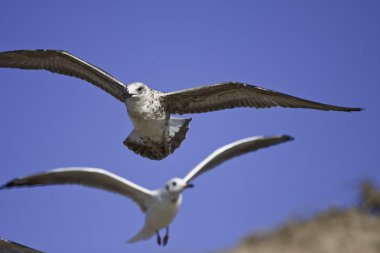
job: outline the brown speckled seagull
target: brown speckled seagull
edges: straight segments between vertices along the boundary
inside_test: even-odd
[[[87,81],[102,89],[113,96],[126,105],[129,116],[135,127],[123,143],[136,153],[153,160],[161,160],[175,151],[186,137],[191,119],[177,118],[171,117],[172,114],[200,113],[240,107],[269,108],[273,107],[304,108],[329,111],[343,111],[348,112],[361,110],[361,108],[351,108],[318,103],[256,86],[238,82],[228,82],[171,92],[162,92],[154,90],[139,82],[134,82],[126,85],[101,69],[65,51],[55,50],[15,50],[17,51],[0,52],[0,67],[26,69],[43,69],[55,73],[76,77]]]

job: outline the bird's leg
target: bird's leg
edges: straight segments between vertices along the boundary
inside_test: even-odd
[[[161,239],[158,229],[156,232],[157,240],[157,244],[160,245],[161,245]]]
[[[169,238],[169,227],[166,227],[166,231],[165,235],[163,239],[163,245],[164,247],[167,243]]]

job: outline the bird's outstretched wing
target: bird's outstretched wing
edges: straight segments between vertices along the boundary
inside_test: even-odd
[[[185,176],[184,181],[188,182],[192,180],[202,174],[210,170],[216,166],[228,160],[237,156],[263,148],[293,140],[293,137],[286,135],[278,135],[276,136],[264,136],[252,137],[244,139],[231,143],[220,148],[215,151],[200,163]]]
[[[31,69],[40,69],[47,70],[51,72],[76,77],[87,81],[102,89],[122,102],[124,102],[125,85],[101,69],[65,51],[55,50],[17,50],[15,51],[0,52],[0,67],[8,68]]]
[[[300,108],[306,108],[320,110],[344,111],[348,112],[353,111],[360,111],[362,108],[355,108],[343,107],[319,103],[292,96],[260,87],[238,82],[227,82],[208,86],[204,86],[173,92],[163,93],[162,98],[163,105],[167,113],[174,114],[199,113],[239,107],[247,107],[264,108],[277,107]]]
[[[14,242],[0,237],[0,252],[3,253],[43,253],[42,251],[36,250],[20,244]]]
[[[123,195],[130,198],[140,206],[141,210],[145,212],[147,208],[147,203],[153,198],[153,192],[125,179],[112,173],[102,169],[79,167],[72,167],[68,168],[62,168],[49,171],[15,179],[0,187],[0,189],[12,188],[16,187],[35,186],[55,185],[64,184],[78,184],[101,189]]]

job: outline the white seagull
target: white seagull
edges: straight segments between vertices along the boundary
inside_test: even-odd
[[[171,117],[171,114],[201,113],[239,107],[269,108],[274,107],[307,108],[320,110],[345,111],[360,111],[362,108],[355,108],[343,107],[319,103],[288,95],[260,87],[238,82],[228,82],[171,92],[162,92],[152,89],[140,82],[134,82],[126,85],[101,69],[65,51],[53,50],[15,50],[17,51],[0,52],[0,67],[26,69],[43,69],[52,72],[75,77],[85,80],[104,90],[126,105],[129,116],[135,128],[124,141],[125,145],[136,153],[153,160],[161,160],[175,151],[186,137],[191,119],[177,118]]]
[[[102,169],[94,168],[76,167],[55,169],[47,172],[36,174],[21,178],[17,178],[0,187],[0,189],[29,186],[44,185],[67,184],[78,184],[101,189],[123,195],[135,201],[146,215],[144,227],[132,238],[127,242],[132,243],[149,239],[156,234],[158,244],[166,245],[169,237],[169,225],[175,217],[182,203],[182,190],[193,186],[190,182],[195,178],[227,160],[240,155],[263,148],[293,140],[291,136],[283,135],[277,136],[266,136],[252,137],[240,140],[224,146],[216,150],[194,168],[183,178],[173,178],[166,183],[162,188],[155,190],[149,190],[110,172]],[[162,242],[158,231],[166,227],[166,232]]]

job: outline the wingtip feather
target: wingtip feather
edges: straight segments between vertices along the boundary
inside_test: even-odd
[[[295,140],[295,138],[289,135],[284,135],[282,136],[284,141],[291,141]]]
[[[358,107],[360,108],[346,108],[342,111],[347,112],[357,112],[362,111],[366,108],[362,107]]]
[[[0,190],[8,189],[12,187],[16,186],[15,181],[18,179],[16,178],[12,180],[7,182],[7,183],[4,184],[0,186]]]

